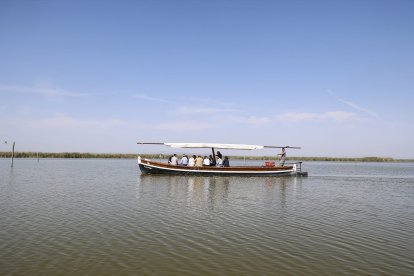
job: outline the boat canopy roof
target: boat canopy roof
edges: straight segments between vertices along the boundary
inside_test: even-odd
[[[263,149],[263,146],[258,145],[254,145],[234,144],[229,144],[209,143],[163,143],[167,146],[169,146],[175,148],[206,148],[227,149],[248,150],[260,149]]]
[[[265,146],[257,145],[235,144],[231,144],[209,143],[154,143],[138,142],[137,144],[163,145],[168,146],[174,148],[207,148],[224,149],[245,150],[251,150],[267,148],[298,148],[300,147],[296,147],[284,146],[285,147],[277,146]]]

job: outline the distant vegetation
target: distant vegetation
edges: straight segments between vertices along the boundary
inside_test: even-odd
[[[166,154],[132,154],[110,153],[86,153],[72,152],[52,153],[38,152],[40,153],[32,152],[15,152],[15,158],[37,158],[37,154],[41,158],[103,158],[122,159],[135,158],[139,155],[144,158],[159,159],[166,159],[170,156]],[[361,162],[414,162],[414,159],[397,159],[386,157],[371,157],[353,158],[331,157],[288,157],[287,160],[314,161],[338,161]],[[276,160],[279,158],[276,156],[230,156],[230,159],[263,160]],[[11,152],[0,152],[0,158],[11,158]]]
[[[414,162],[414,159],[396,159],[388,157],[366,157],[356,158],[334,157],[299,157],[295,156],[295,157],[291,156],[291,157],[288,156],[286,160],[305,161],[338,161],[361,162]],[[278,160],[279,157],[275,156],[260,156],[256,157],[252,156],[245,157],[241,156],[235,156],[231,157],[234,159],[238,159],[255,160]]]
[[[136,158],[138,154],[124,154],[102,153],[86,153],[72,152],[52,153],[38,152],[40,153],[34,152],[15,152],[15,158],[37,158],[39,155],[39,158],[115,158],[119,159],[132,158]],[[0,152],[0,158],[11,158],[11,152]]]

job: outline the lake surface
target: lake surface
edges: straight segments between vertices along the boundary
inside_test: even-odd
[[[44,159],[39,161],[32,159],[16,159],[11,169],[9,159],[0,159],[0,275],[9,275],[342,275],[346,274],[371,275],[414,275],[414,163],[370,163],[304,162],[303,169],[309,172],[309,177],[208,177],[176,176],[141,176],[135,160],[80,159]]]

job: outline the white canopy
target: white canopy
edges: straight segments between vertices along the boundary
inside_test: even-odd
[[[171,143],[149,142],[139,142],[136,144],[157,145],[164,145],[169,146],[173,148],[208,148],[225,149],[246,150],[250,150],[268,148],[287,148],[300,149],[300,147],[282,146],[266,146],[256,145],[234,144],[230,144],[208,143]]]
[[[169,146],[175,148],[206,148],[227,149],[247,150],[262,149],[265,147],[263,146],[257,145],[253,145],[233,144],[228,144],[208,143],[164,143],[164,145]]]

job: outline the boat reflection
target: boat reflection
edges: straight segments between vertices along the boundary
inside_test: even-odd
[[[188,205],[196,205],[200,202],[203,202],[207,203],[209,208],[213,208],[218,205],[220,205],[227,201],[229,192],[230,179],[227,177],[187,177],[187,192],[186,197]]]
[[[229,200],[248,199],[263,198],[267,203],[278,204],[285,207],[290,199],[289,197],[296,197],[297,190],[301,188],[302,180],[300,177],[239,177],[199,176],[177,176],[147,175],[143,174],[138,177],[136,189],[136,195],[137,199],[142,199],[148,194],[159,194],[171,200],[182,202],[189,206],[215,208],[227,204]],[[257,189],[257,186],[262,186],[262,189]]]

